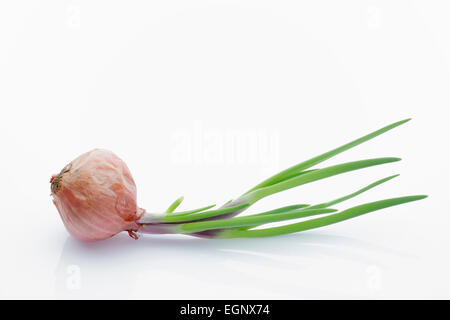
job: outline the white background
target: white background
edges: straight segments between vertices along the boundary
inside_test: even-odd
[[[0,298],[91,298],[208,299],[423,298],[450,298],[449,217],[448,211],[450,84],[450,25],[448,1],[251,1],[236,0],[172,1],[2,1],[0,5],[0,108],[1,173]],[[50,199],[49,177],[78,155],[95,147],[111,149],[126,161],[136,181],[140,206],[152,211],[163,211],[177,196],[184,195],[183,210],[214,203],[222,204],[277,171],[337,146],[390,123],[411,117],[413,121],[331,160],[324,165],[382,156],[400,156],[404,161],[342,175],[275,195],[256,204],[250,213],[295,203],[313,203],[332,199],[386,176],[400,172],[401,176],[337,208],[390,197],[413,194],[429,194],[429,199],[376,212],[347,222],[299,234],[261,239],[206,240],[182,236],[146,236],[136,241],[123,234],[99,243],[82,243],[70,237]]]

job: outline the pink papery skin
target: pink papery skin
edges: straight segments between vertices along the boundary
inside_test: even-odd
[[[95,149],[81,155],[70,163],[58,174],[52,176],[51,185],[53,200],[66,228],[72,236],[83,241],[96,241],[109,238],[122,231],[137,231],[139,227],[136,222],[145,211],[137,207],[136,196],[136,186],[129,169],[122,160],[110,151],[102,149]]]

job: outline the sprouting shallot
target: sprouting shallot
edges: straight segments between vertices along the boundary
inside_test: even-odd
[[[381,209],[426,198],[425,195],[406,196],[387,199],[363,204],[339,212],[331,207],[371,189],[399,175],[394,175],[381,179],[354,192],[334,200],[314,205],[304,204],[291,205],[251,215],[236,216],[263,198],[288,189],[343,173],[378,165],[399,161],[399,158],[377,158],[344,163],[323,168],[310,169],[315,165],[405,123],[411,119],[407,119],[392,124],[330,151],[300,163],[277,174],[258,184],[239,197],[216,209],[209,206],[187,211],[175,212],[183,198],[177,199],[165,212],[159,213],[148,212],[137,205],[136,196],[136,185],[126,164],[112,152],[104,149],[95,149],[81,155],[63,168],[60,173],[53,175],[50,181],[52,198],[66,228],[73,237],[85,241],[95,241],[109,238],[123,231],[127,231],[132,238],[137,239],[137,233],[161,233],[184,234],[207,238],[246,238],[272,236],[297,232],[329,225]],[[315,216],[319,217],[275,227],[257,228],[269,223]]]

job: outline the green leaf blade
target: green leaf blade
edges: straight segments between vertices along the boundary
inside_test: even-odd
[[[400,175],[396,174],[379,180],[352,193],[334,200],[323,203],[316,205],[311,206],[310,208],[326,208],[345,201],[355,197],[375,187],[391,180],[399,176]]]
[[[419,195],[415,196],[408,196],[388,199],[364,204],[350,208],[338,213],[319,218],[313,219],[306,221],[283,226],[263,229],[251,230],[225,230],[220,235],[221,238],[248,238],[273,236],[287,234],[304,231],[330,225],[336,223],[346,220],[368,213],[389,207],[415,201],[421,200],[427,197],[426,195]]]
[[[163,222],[168,223],[173,223],[193,221],[205,219],[214,217],[226,214],[244,209],[250,205],[249,203],[243,203],[238,205],[214,210],[207,211],[191,214],[173,215],[169,215],[165,217]]]
[[[182,196],[177,199],[170,205],[166,211],[166,213],[173,213],[175,209],[179,206],[184,199],[184,197]]]
[[[373,132],[366,135],[341,146],[305,161],[284,170],[260,183],[245,193],[244,195],[249,193],[255,190],[275,184],[280,182],[284,180],[288,177],[294,175],[297,171],[297,173],[310,168],[341,153],[359,145],[378,136],[403,124],[411,120],[410,118],[404,120],[393,123]]]
[[[402,160],[399,158],[388,157],[386,158],[378,158],[349,162],[328,167],[314,171],[298,176],[292,178],[270,186],[256,190],[244,196],[245,201],[253,203],[267,196],[289,189],[305,184],[340,174],[373,166],[395,162]]]
[[[209,230],[242,227],[250,226],[282,221],[292,219],[307,217],[314,215],[336,212],[337,210],[333,209],[323,208],[322,209],[300,210],[294,210],[282,213],[266,215],[252,215],[227,219],[186,223],[179,226],[180,233],[192,233],[205,231]]]

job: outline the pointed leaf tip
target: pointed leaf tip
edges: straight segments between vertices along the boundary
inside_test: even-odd
[[[406,118],[408,119],[401,120],[395,123],[395,124],[400,125],[408,122],[412,120],[412,118]]]

